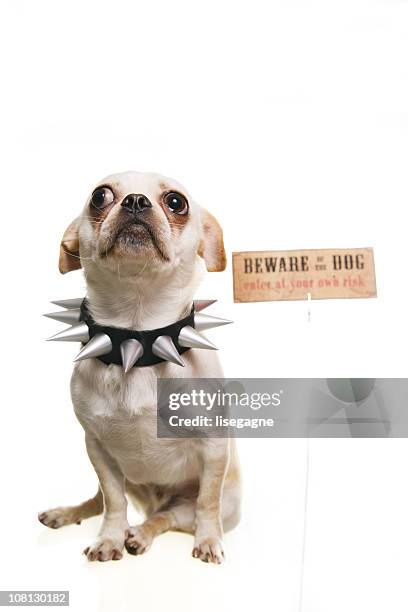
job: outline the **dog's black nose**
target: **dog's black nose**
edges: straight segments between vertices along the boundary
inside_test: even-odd
[[[121,206],[127,210],[134,213],[141,212],[148,208],[152,208],[152,204],[146,196],[142,194],[129,194],[122,200]]]

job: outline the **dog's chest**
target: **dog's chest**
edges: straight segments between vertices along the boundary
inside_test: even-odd
[[[96,437],[104,448],[118,463],[127,479],[135,483],[145,483],[149,482],[166,485],[193,480],[198,476],[199,465],[197,449],[198,443],[194,440],[174,440],[157,438],[156,387],[156,376],[147,368],[136,371],[133,376],[124,376],[118,367],[90,363],[81,364],[74,372],[71,385],[72,396],[76,415],[87,433]]]

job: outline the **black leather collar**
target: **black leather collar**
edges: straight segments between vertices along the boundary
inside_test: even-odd
[[[112,343],[112,349],[110,353],[97,357],[101,361],[107,365],[111,364],[122,365],[122,359],[120,349],[120,345],[124,340],[134,339],[138,340],[143,346],[144,351],[142,357],[137,361],[133,367],[142,367],[154,365],[165,361],[152,353],[152,345],[159,336],[170,336],[180,355],[190,349],[183,347],[178,344],[178,337],[182,328],[186,326],[195,327],[194,320],[194,304],[192,307],[190,314],[184,318],[168,326],[152,330],[139,331],[123,328],[103,326],[97,324],[93,319],[88,310],[86,299],[84,299],[80,308],[81,312],[80,321],[85,322],[89,329],[89,339],[93,338],[97,334],[104,334],[108,335]]]

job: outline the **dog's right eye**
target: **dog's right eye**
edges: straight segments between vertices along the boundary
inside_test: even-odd
[[[93,193],[91,199],[91,205],[97,208],[101,208],[112,203],[114,199],[114,194],[109,188],[105,187],[98,187]]]

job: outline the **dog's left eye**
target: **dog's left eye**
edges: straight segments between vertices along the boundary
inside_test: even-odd
[[[103,208],[103,207],[112,203],[114,199],[114,195],[112,191],[107,187],[98,187],[93,193],[91,199],[91,203],[94,207],[99,208]]]
[[[173,212],[180,215],[186,215],[189,209],[187,200],[182,194],[175,192],[169,192],[164,195],[164,202],[169,209]]]

